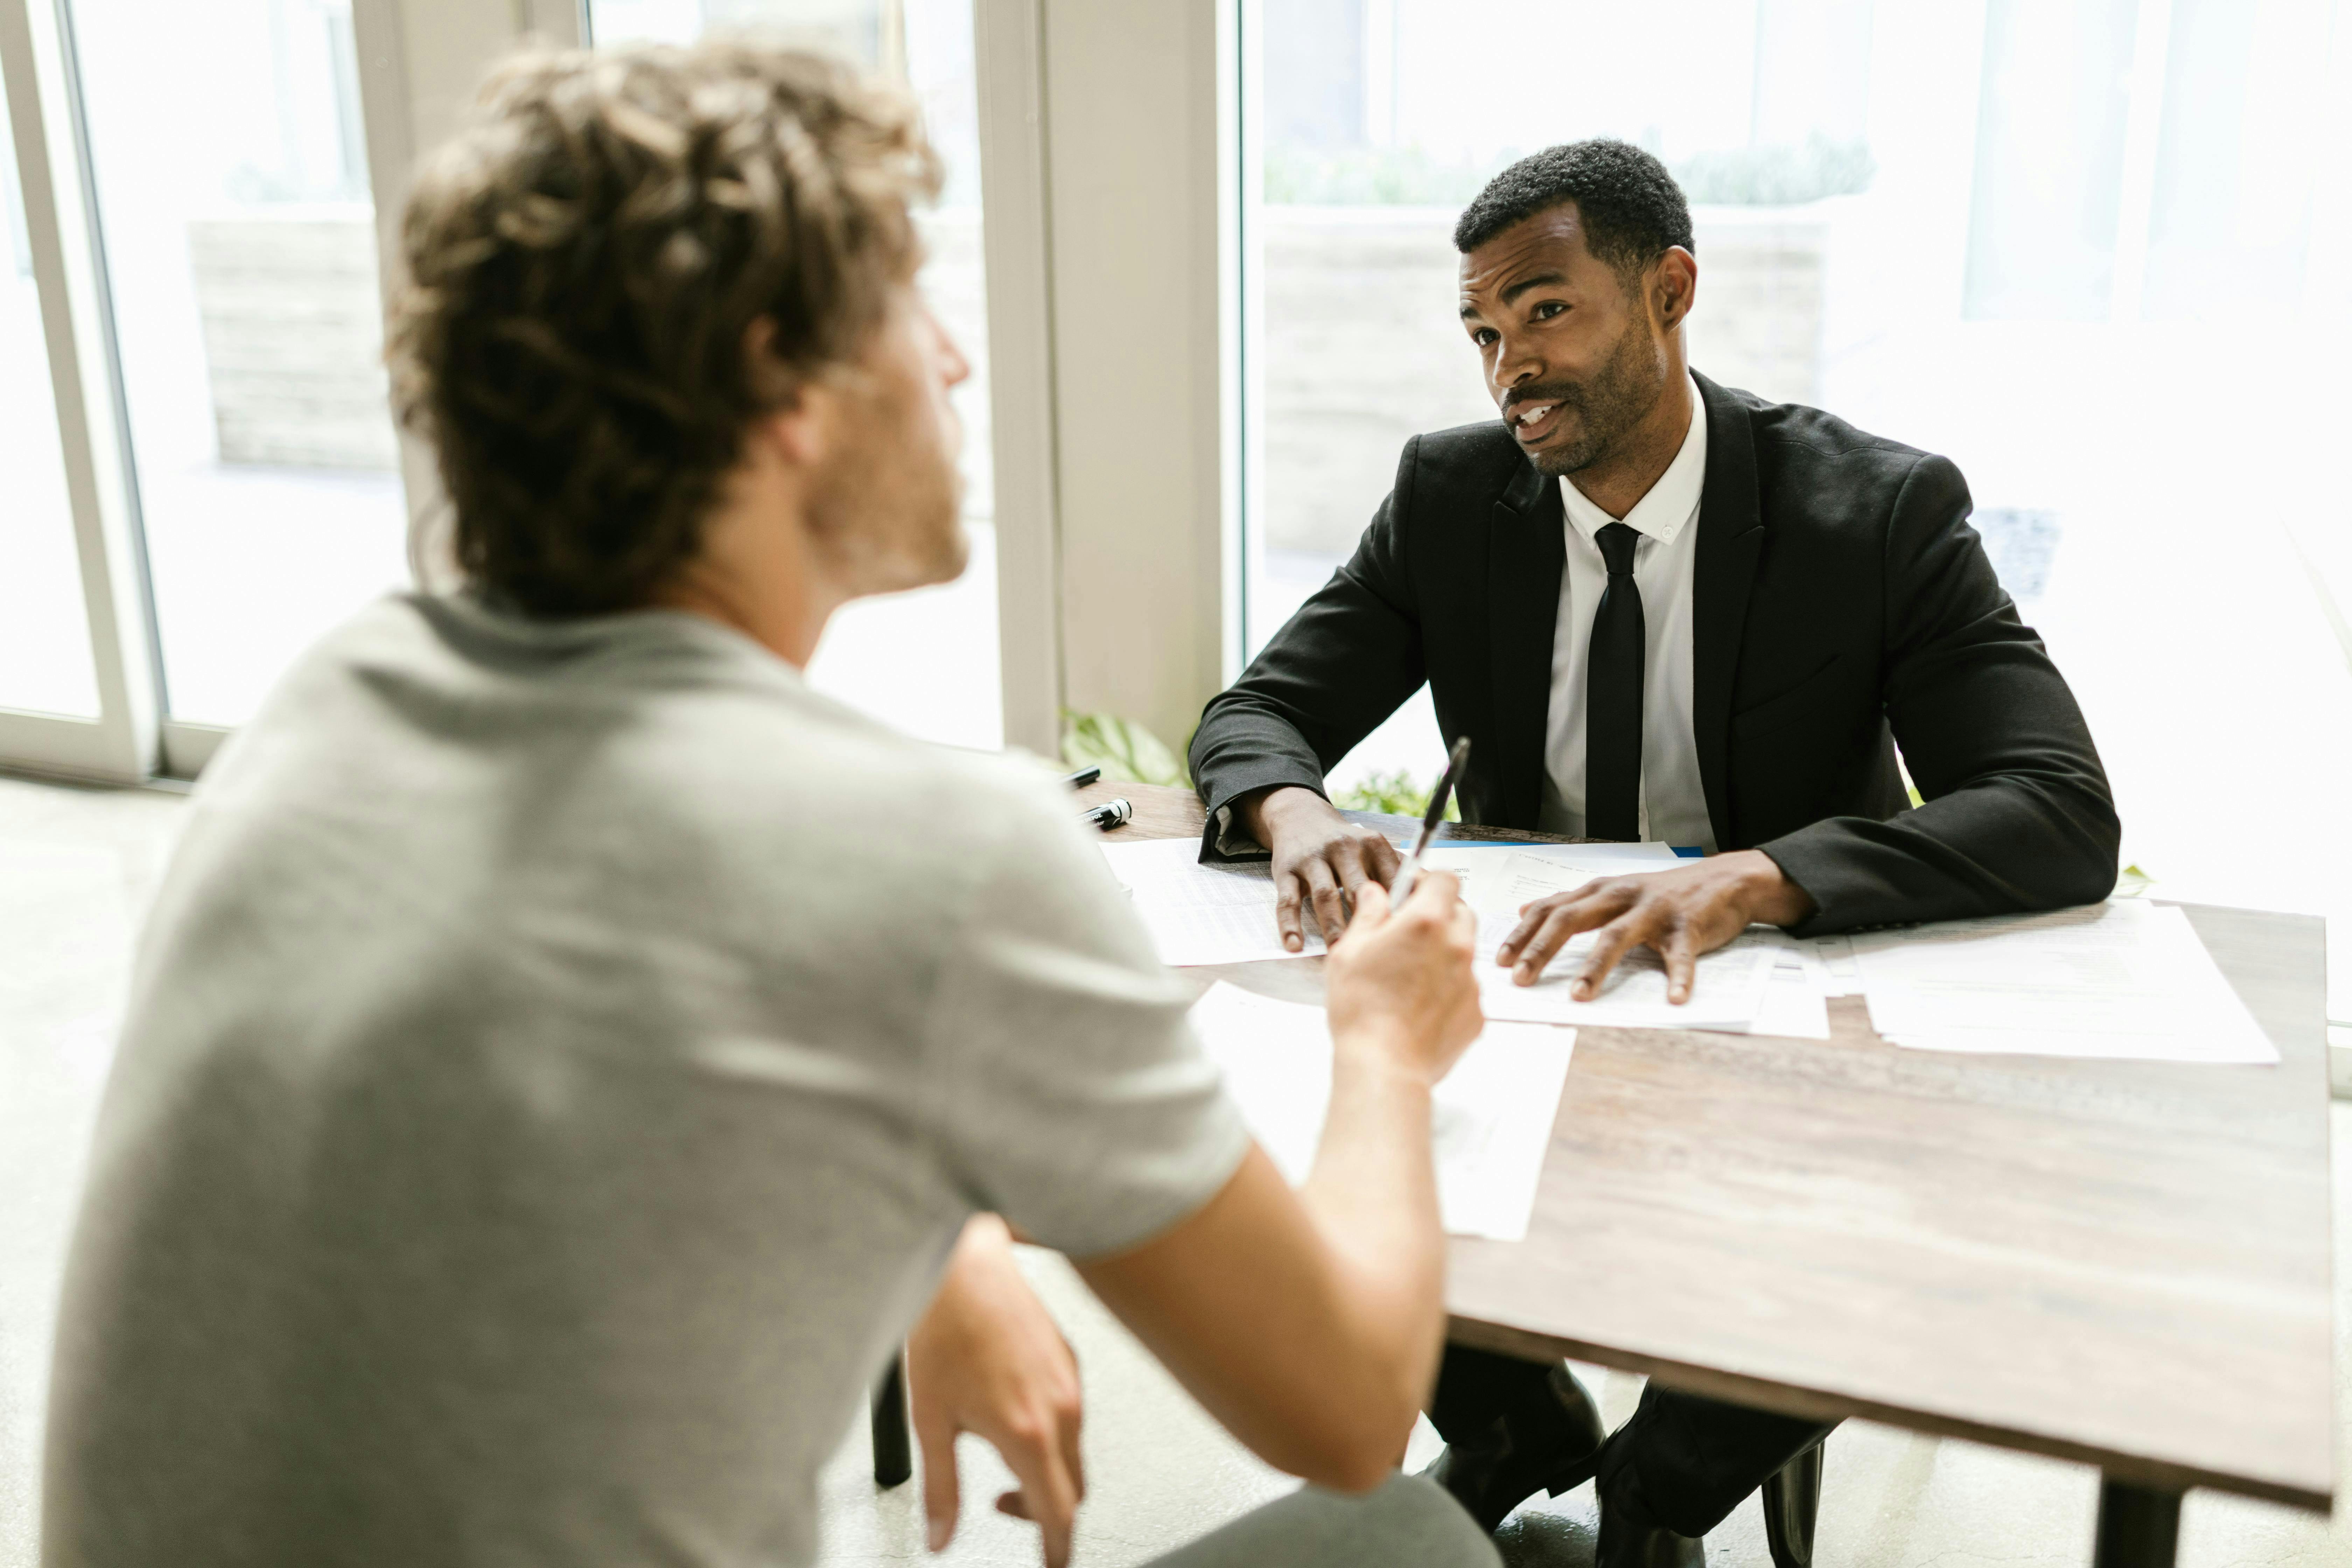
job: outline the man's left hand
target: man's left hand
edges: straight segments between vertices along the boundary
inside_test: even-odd
[[[1745,850],[1717,855],[1668,871],[1604,878],[1522,906],[1520,921],[1497,950],[1496,963],[1516,969],[1515,983],[1532,985],[1559,950],[1575,935],[1591,930],[1599,933],[1571,989],[1576,1000],[1590,1000],[1628,950],[1645,945],[1657,953],[1666,971],[1670,1003],[1689,1001],[1697,956],[1725,945],[1753,921],[1794,926],[1815,911],[1815,901],[1761,851]]]
[[[961,1501],[954,1448],[957,1434],[971,1430],[994,1446],[1021,1486],[997,1498],[999,1510],[1039,1524],[1045,1568],[1064,1568],[1069,1558],[1075,1513],[1087,1490],[1079,1443],[1082,1406],[1077,1367],[1066,1341],[1027,1284],[1011,1253],[1011,1233],[999,1216],[980,1214],[968,1222],[932,1303],[907,1342],[907,1369],[913,1429],[921,1448],[929,1549],[940,1552],[953,1535]]]

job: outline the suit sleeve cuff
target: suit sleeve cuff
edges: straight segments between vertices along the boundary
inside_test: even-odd
[[[1775,862],[1785,877],[1813,900],[1814,912],[1796,925],[1786,928],[1791,935],[1803,938],[1848,931],[1867,918],[1856,912],[1865,905],[1848,856],[1839,853],[1841,837],[1827,823],[1818,823],[1755,847]]]
[[[1270,849],[1257,844],[1240,822],[1233,804],[1247,795],[1293,784],[1328,797],[1322,778],[1312,770],[1297,764],[1271,760],[1264,768],[1253,770],[1248,777],[1220,782],[1205,802],[1207,810],[1200,858],[1203,864],[1269,858]]]

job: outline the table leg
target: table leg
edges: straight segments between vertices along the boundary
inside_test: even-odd
[[[875,1484],[885,1489],[894,1488],[908,1480],[913,1473],[908,1414],[904,1375],[904,1354],[892,1357],[890,1364],[872,1392],[870,1429]]]
[[[2181,1494],[2139,1486],[2105,1476],[2102,1479],[2094,1559],[2095,1568],[2172,1568],[2175,1563]]]

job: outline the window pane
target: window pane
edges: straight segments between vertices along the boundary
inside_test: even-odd
[[[954,744],[992,750],[1003,744],[978,123],[971,0],[590,0],[591,35],[599,45],[636,39],[688,43],[710,31],[730,31],[838,54],[907,81],[922,106],[928,131],[946,166],[941,201],[919,217],[929,253],[919,280],[931,307],[972,365],[972,375],[953,395],[964,426],[965,521],[972,542],[971,563],[959,581],[939,587],[853,603],[836,614],[808,669],[812,683],[914,734]]]
[[[2321,260],[2352,232],[2352,163],[2330,104],[2330,45],[2352,18],[2336,0],[2180,1],[2160,8],[2107,0],[1997,0],[1980,8],[1844,0],[1700,0],[1664,50],[1643,9],[1547,0],[1265,0],[1263,38],[1264,201],[1250,235],[1264,293],[1261,506],[1252,520],[1251,634],[1260,643],[1344,556],[1390,485],[1402,443],[1413,433],[1496,416],[1454,312],[1453,219],[1487,177],[1521,153],[1589,135],[1617,135],[1660,154],[1693,201],[1700,284],[1688,330],[1694,367],[1722,384],[1826,408],[1878,435],[1950,456],[1968,476],[1992,563],[2080,696],[2114,781],[2131,859],[2171,896],[2275,908],[2324,908],[2352,870],[2352,851],[2318,804],[2352,763],[2352,684],[2328,606],[2352,609],[2352,550],[2333,458],[2348,409],[2337,378],[2347,310]],[[1340,764],[1336,782],[1402,766],[1428,780],[1442,756],[1423,700]],[[1568,38],[1597,68],[1574,71],[1574,91],[1497,85],[1494,38]],[[2293,836],[2294,853],[2265,852],[2253,832]],[[2168,34],[2140,36],[2161,10]]]
[[[381,360],[382,311],[348,0],[70,0],[170,711],[182,720],[233,724],[247,717],[278,673],[309,643],[370,597],[406,584],[405,513]]]
[[[0,469],[7,498],[0,506],[0,708],[96,719],[100,708],[41,318],[5,91],[0,89]]]
[[[2137,0],[2099,0],[2098,4],[2050,5],[2044,0],[1991,0],[1986,16],[1965,313],[1970,320],[2105,320],[2111,301],[2121,213],[2131,66],[2140,6]]]

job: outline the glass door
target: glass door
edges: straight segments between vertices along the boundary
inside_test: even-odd
[[[169,740],[196,740],[243,721],[299,652],[371,598],[408,584],[405,507],[381,353],[382,300],[348,0],[68,0],[133,479],[150,573]]]
[[[978,109],[971,0],[588,0],[591,39],[599,45],[635,40],[688,43],[710,31],[729,31],[838,54],[906,82],[922,104],[928,132],[944,161],[947,180],[939,204],[919,216],[929,255],[919,279],[931,306],[973,368],[953,397],[964,426],[965,522],[971,541],[970,565],[954,584],[850,604],[835,615],[808,669],[812,684],[914,735],[957,745],[994,751],[1003,742]]]
[[[381,356],[382,297],[349,0],[0,0],[0,49],[8,108],[0,182],[0,456],[9,479],[0,505],[0,764],[136,780],[162,767],[192,773],[305,647],[371,597],[407,584],[405,506]]]
[[[24,0],[0,0],[0,767],[114,781],[144,778],[154,762],[156,725],[136,532],[109,458],[116,439],[107,338],[91,286],[92,224],[81,193],[79,127],[56,11]]]

